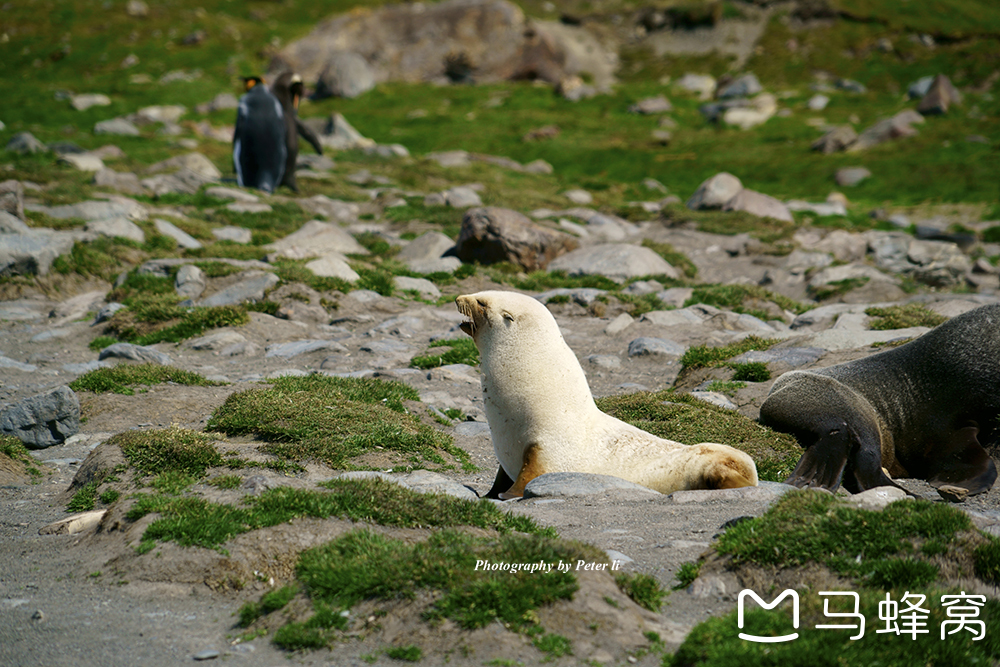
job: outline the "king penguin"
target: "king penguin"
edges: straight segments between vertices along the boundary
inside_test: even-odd
[[[239,186],[253,187],[272,194],[282,181],[285,172],[288,153],[286,138],[285,112],[281,103],[267,88],[260,77],[249,77],[244,79],[247,92],[240,98],[233,140],[233,159]]]
[[[303,93],[303,83],[301,77],[297,74],[286,71],[277,77],[271,85],[271,92],[280,103],[284,111],[285,139],[287,153],[282,184],[294,191],[298,191],[295,173],[298,153],[298,135],[302,135],[314,148],[318,154],[322,155],[322,147],[318,138],[313,131],[302,123],[297,114],[298,105]]]

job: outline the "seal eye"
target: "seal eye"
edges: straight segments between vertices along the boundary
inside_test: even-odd
[[[514,316],[508,312],[503,312],[502,315],[503,319],[512,322],[515,320]]]

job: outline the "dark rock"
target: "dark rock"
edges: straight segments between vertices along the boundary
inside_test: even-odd
[[[843,125],[835,128],[825,134],[811,145],[811,149],[819,151],[828,154],[845,150],[857,140],[858,134],[851,125]]]
[[[687,207],[693,210],[706,209],[716,209],[721,208],[741,191],[743,187],[738,178],[726,172],[720,172],[702,183],[687,202]]]
[[[20,181],[11,179],[0,183],[0,210],[8,213],[16,217],[21,220],[25,220],[24,205],[24,188]]]
[[[263,271],[248,271],[243,274],[243,279],[231,286],[213,294],[201,301],[198,305],[203,306],[213,306],[232,305],[252,301],[258,301],[262,300],[266,291],[276,286],[281,281],[274,273]]]
[[[98,122],[94,127],[93,132],[98,135],[105,134],[124,136],[140,136],[140,131],[133,123],[123,118],[113,118],[107,120]]]
[[[524,498],[543,497],[595,495],[614,490],[635,491],[646,494],[659,494],[654,490],[614,476],[586,473],[564,472],[554,472],[540,475],[529,482],[524,491]]]
[[[793,222],[794,218],[786,205],[777,199],[761,193],[743,188],[723,206],[722,211],[744,211],[762,217],[768,217],[787,222]]]
[[[288,45],[271,61],[271,72],[287,69],[298,71],[306,80],[315,81],[328,66],[334,54],[348,52],[356,54],[370,64],[374,81],[486,83],[502,80],[540,80],[555,84],[585,72],[591,74],[598,89],[613,80],[614,59],[604,47],[583,28],[544,21],[527,21],[519,6],[505,0],[447,0],[436,3],[398,3],[361,13],[346,13],[321,23],[307,36]]]
[[[74,242],[71,234],[32,229],[26,233],[0,234],[0,276],[19,275],[38,275],[43,276],[47,274],[53,260],[71,250]]]
[[[163,365],[169,365],[171,361],[169,356],[150,347],[141,346],[128,343],[116,343],[103,349],[99,355],[99,360],[103,360],[109,358],[117,358],[141,362],[148,362]]]
[[[907,109],[890,118],[881,120],[863,131],[856,141],[847,148],[848,152],[855,152],[864,150],[893,139],[910,136],[917,134],[917,130],[910,126],[914,123],[924,123],[923,117],[915,111]]]
[[[61,386],[53,391],[24,399],[0,409],[0,432],[19,438],[29,448],[43,448],[59,444],[80,431],[80,406],[76,394],[66,386]]]
[[[326,65],[320,75],[316,84],[314,99],[323,99],[329,97],[337,97],[354,98],[374,88],[376,84],[374,70],[365,58],[356,53],[340,51],[331,54]]]
[[[630,341],[628,348],[628,353],[629,357],[653,355],[663,355],[677,357],[682,356],[687,349],[683,346],[673,341],[651,337],[641,337]]]
[[[43,152],[49,149],[29,132],[20,132],[11,137],[6,146],[6,150],[21,154],[25,154]]]
[[[726,85],[719,88],[717,95],[718,99],[723,99],[753,96],[765,90],[755,75],[751,73],[749,73],[738,78]]]
[[[100,187],[103,187],[130,194],[145,194],[146,192],[140,183],[137,175],[129,172],[122,173],[106,168],[95,173],[93,184]]]
[[[660,95],[656,97],[644,99],[632,105],[628,108],[628,112],[648,115],[649,114],[665,113],[674,109],[665,96]]]
[[[926,94],[922,98],[917,108],[918,112],[925,115],[945,114],[951,105],[961,104],[962,98],[961,94],[950,81],[948,77],[939,73],[934,79]]]
[[[851,187],[857,185],[862,181],[868,178],[873,174],[865,167],[846,167],[838,170],[835,177],[837,184],[842,187]]]
[[[564,270],[569,275],[602,275],[622,284],[630,278],[652,275],[665,275],[670,278],[679,279],[681,274],[665,260],[649,248],[621,243],[608,243],[579,249],[558,258],[550,264],[549,270]]]
[[[454,251],[455,255],[465,263],[478,262],[486,264],[508,261],[520,266],[527,271],[544,270],[553,259],[578,247],[578,242],[567,234],[550,230],[536,224],[519,212],[497,207],[483,207],[469,210],[464,216],[459,238]]]
[[[836,81],[835,86],[838,89],[843,90],[848,92],[863,93],[867,92],[867,88],[859,82],[853,80],[841,78]]]

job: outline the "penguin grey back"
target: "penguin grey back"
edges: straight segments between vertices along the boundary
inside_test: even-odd
[[[233,159],[239,185],[245,187],[252,187],[271,193],[278,187],[284,175],[287,156],[285,115],[281,104],[263,84],[252,85],[247,93],[240,98],[233,142]]]

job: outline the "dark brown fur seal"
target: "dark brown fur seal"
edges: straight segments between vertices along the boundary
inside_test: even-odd
[[[322,147],[316,134],[301,122],[297,114],[298,105],[303,93],[303,84],[300,76],[292,72],[284,72],[277,77],[271,86],[271,91],[281,104],[284,114],[286,155],[286,160],[281,184],[298,193],[297,181],[295,173],[298,153],[298,136],[300,135],[313,146],[317,153],[322,155]]]
[[[908,344],[859,360],[815,370],[788,372],[777,379],[761,408],[760,421],[766,426],[794,435],[806,450],[787,483],[797,486],[816,486],[835,491],[841,484],[852,493],[884,485],[895,485],[888,476],[920,478],[937,488],[949,486],[967,490],[970,495],[989,491],[997,477],[996,465],[984,447],[996,446],[1000,411],[1000,304],[982,306],[948,321]]]

